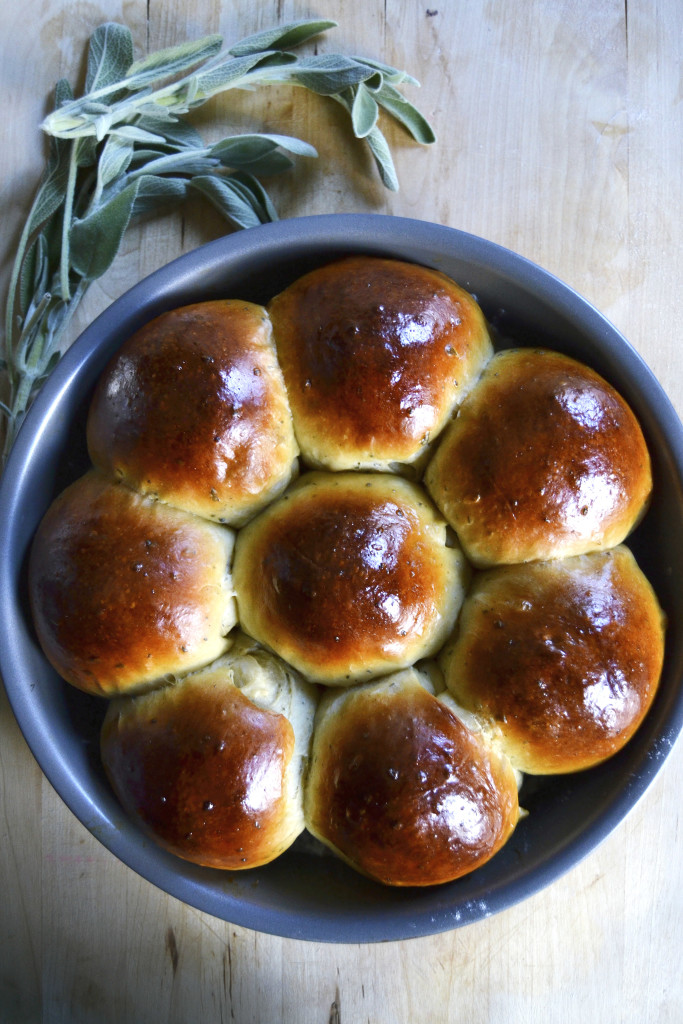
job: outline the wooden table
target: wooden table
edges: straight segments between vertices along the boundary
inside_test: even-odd
[[[128,22],[139,54],[217,30],[231,41],[281,20],[339,14],[340,27],[319,43],[319,50],[369,55],[408,69],[423,83],[410,93],[436,127],[440,141],[432,149],[414,145],[398,130],[388,130],[402,185],[397,195],[383,190],[361,145],[353,141],[336,106],[290,88],[217,100],[200,115],[207,137],[251,128],[299,134],[319,148],[320,159],[273,185],[282,217],[330,211],[369,211],[427,219],[479,234],[516,250],[559,275],[602,310],[644,356],[681,412],[683,405],[683,233],[683,7],[678,0],[485,0],[417,2],[377,0],[349,3],[259,0],[246,4],[176,0],[23,0],[1,5],[2,145],[0,149],[3,296],[19,231],[42,165],[43,141],[38,130],[52,86],[61,75],[80,82],[85,44],[93,29],[106,19]],[[199,913],[154,888],[116,860],[79,824],[42,776],[21,736],[3,692],[0,698],[0,1022],[132,1024],[147,1022],[383,1022],[443,1021],[566,1024],[573,1022],[673,1022],[683,1020],[683,858],[679,844],[683,745],[678,744],[644,798],[604,844],[548,890],[490,919],[438,936],[367,946],[319,945],[258,934]],[[125,289],[168,259],[215,237],[222,228],[199,202],[130,230],[114,268],[87,294],[74,334]]]

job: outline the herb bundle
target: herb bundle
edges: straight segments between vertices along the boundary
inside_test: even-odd
[[[131,218],[192,194],[204,195],[233,227],[246,228],[277,219],[277,212],[260,178],[292,167],[292,157],[316,157],[316,150],[306,142],[286,135],[253,133],[230,136],[208,145],[183,116],[219,93],[277,83],[297,85],[334,100],[347,110],[355,136],[367,142],[385,187],[396,190],[398,183],[389,147],[377,123],[381,108],[423,144],[435,141],[431,126],[396,86],[419,83],[405,72],[376,61],[336,54],[297,56],[289,50],[337,24],[331,20],[294,22],[248,37],[226,51],[218,34],[157,52],[134,62],[132,37],[126,26],[110,23],[100,26],[90,39],[84,95],[76,99],[66,79],[57,83],[54,109],[41,126],[51,138],[49,158],[19,242],[7,296],[3,353],[0,365],[8,377],[8,398],[0,406],[5,423],[3,465],[32,399],[57,362],[68,324],[88,285],[106,271],[115,258]]]

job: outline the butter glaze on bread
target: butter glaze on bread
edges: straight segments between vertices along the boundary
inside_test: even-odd
[[[438,650],[452,627],[463,596],[466,567],[460,548],[447,546],[446,526],[421,487],[391,474],[329,473],[315,472],[304,475],[289,491],[237,534],[233,572],[241,628],[284,658],[311,680],[332,685],[345,685],[405,666]]]
[[[612,550],[561,560],[492,569],[479,575],[463,605],[454,641],[445,645],[443,657],[447,686],[461,705],[499,728],[503,747],[517,770],[536,775],[575,771],[595,765],[620,750],[641,723],[655,695],[662,667],[664,646],[664,617],[653,591],[629,550],[623,545]]]
[[[123,807],[157,843],[176,855],[202,865],[225,869],[251,868],[269,862],[286,850],[303,830],[303,776],[317,699],[314,690],[267,652],[231,653],[210,667],[154,692],[112,702],[104,722],[101,737],[102,758],[109,778]]]
[[[94,464],[140,492],[156,496],[169,504],[217,521],[239,525],[284,490],[296,470],[297,450],[288,402],[266,311],[260,306],[235,300],[198,303],[167,312],[145,325],[126,342],[102,374],[90,407],[87,429],[89,453]]]
[[[536,349],[514,349],[495,354],[443,438],[425,476],[427,488],[459,538],[468,557],[477,567],[565,557],[608,548],[622,542],[643,515],[652,487],[650,460],[640,426],[624,399],[592,369],[560,353]]]
[[[229,567],[234,541],[233,531],[137,495],[122,484],[113,484],[94,469],[67,488],[51,505],[41,523],[33,543],[29,573],[30,596],[37,633],[46,656],[63,678],[86,692],[104,695],[143,689],[168,674],[191,670],[214,660],[227,649],[226,634],[236,621]]]
[[[652,483],[649,458],[639,426],[623,399],[593,370],[559,353],[530,348],[493,354],[485,317],[472,297],[440,272],[395,260],[357,255],[305,274],[265,307],[236,300],[197,303],[162,314],[128,340],[103,373],[90,408],[87,445],[96,467],[57,499],[40,526],[30,558],[30,594],[38,638],[61,677],[89,693],[113,697],[101,734],[102,761],[122,806],[162,848],[193,863],[232,870],[266,864],[287,849],[304,827],[359,871],[387,885],[416,886],[446,883],[484,864],[506,842],[518,822],[518,773],[551,774],[587,768],[618,751],[638,727],[655,695],[663,658],[664,616],[647,581],[621,542],[645,512]],[[306,471],[297,482],[299,443]]]
[[[440,272],[413,264],[367,256],[353,256],[315,270],[297,280],[269,304],[279,356],[288,390],[297,438],[307,464],[338,471],[349,469],[391,469],[396,462],[411,463],[422,456],[493,352],[483,313],[469,294]]]
[[[386,884],[397,886],[426,886],[454,880],[482,865],[507,841],[519,818],[516,777],[508,761],[488,745],[483,735],[470,730],[445,703],[436,697],[413,668],[376,682],[324,695],[316,719],[305,805],[307,829],[361,872]]]

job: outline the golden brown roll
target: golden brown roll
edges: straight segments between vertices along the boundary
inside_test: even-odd
[[[477,567],[565,557],[608,548],[622,542],[643,514],[652,486],[650,460],[643,435],[634,414],[620,395],[593,370],[560,353],[536,349],[516,349],[496,353],[445,435],[428,468],[424,480],[434,500],[456,532],[467,555]]]
[[[214,660],[228,648],[226,636],[236,620],[229,567],[234,541],[233,531],[139,495],[93,470],[67,488],[51,505],[41,523],[32,546],[29,575],[31,603],[38,637],[48,659],[63,678],[86,692],[107,695],[142,689],[168,674],[191,670]]]
[[[405,666],[438,650],[451,629],[464,593],[465,560],[458,548],[447,546],[446,526],[421,487],[391,474],[321,473],[306,473],[289,491],[237,534],[233,574],[240,624],[247,633],[269,647],[313,681],[342,686]]]
[[[502,746],[517,770],[538,775],[576,771],[596,764],[620,750],[642,722],[656,691],[662,666],[664,645],[664,618],[653,591],[629,550],[623,545],[612,550],[561,560],[492,569],[480,574],[464,602],[453,642],[445,645],[443,657],[447,686],[460,704],[500,728]]]
[[[297,280],[269,303],[278,352],[290,398],[296,434],[304,458],[313,467],[335,470],[358,469],[390,470],[397,463],[412,463],[426,452],[426,446],[438,433],[493,351],[483,314],[471,296],[440,272],[410,263],[367,256],[353,256],[312,271]]]
[[[507,841],[519,818],[516,777],[508,761],[489,745],[483,734],[468,729],[447,704],[431,693],[426,679],[410,668],[375,682],[324,694],[316,718],[312,753],[305,798],[306,825],[309,831],[361,872],[381,882],[397,886],[424,886],[447,882],[480,867]]]
[[[287,849],[304,828],[302,776],[308,753],[317,697],[313,689],[273,656],[258,651],[231,653],[222,660],[177,682],[140,696],[122,698],[111,703],[101,731],[102,760],[113,788],[125,811],[159,844],[177,856],[202,865],[227,869],[253,868],[268,862]]]
[[[95,465],[143,493],[153,495],[170,504],[217,521],[239,525],[285,489],[294,474],[298,454],[287,397],[272,338],[272,328],[265,309],[241,300],[203,302],[166,312],[144,326],[126,342],[103,373],[92,400],[87,427],[89,453]]]

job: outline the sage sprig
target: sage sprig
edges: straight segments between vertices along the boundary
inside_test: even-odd
[[[305,141],[282,134],[247,133],[207,144],[184,116],[214,96],[231,89],[251,89],[274,83],[288,83],[333,99],[347,110],[355,137],[366,140],[385,186],[395,190],[399,184],[388,144],[378,125],[381,110],[404,126],[417,142],[432,143],[435,135],[427,121],[397,87],[418,84],[410,75],[380,62],[337,54],[295,55],[290,49],[337,25],[330,20],[308,20],[282,25],[248,37],[225,51],[218,34],[162,50],[135,61],[131,32],[115,22],[98,27],[89,42],[84,96],[75,97],[66,79],[56,84],[54,109],[41,126],[51,139],[47,163],[19,242],[7,294],[2,369],[6,372],[8,397],[0,406],[5,425],[3,465],[32,400],[58,360],[67,328],[87,287],[111,266],[131,219],[171,201],[183,201],[190,193],[204,195],[233,227],[246,228],[277,219],[277,212],[260,178],[292,168],[295,157],[316,157],[316,150]]]

